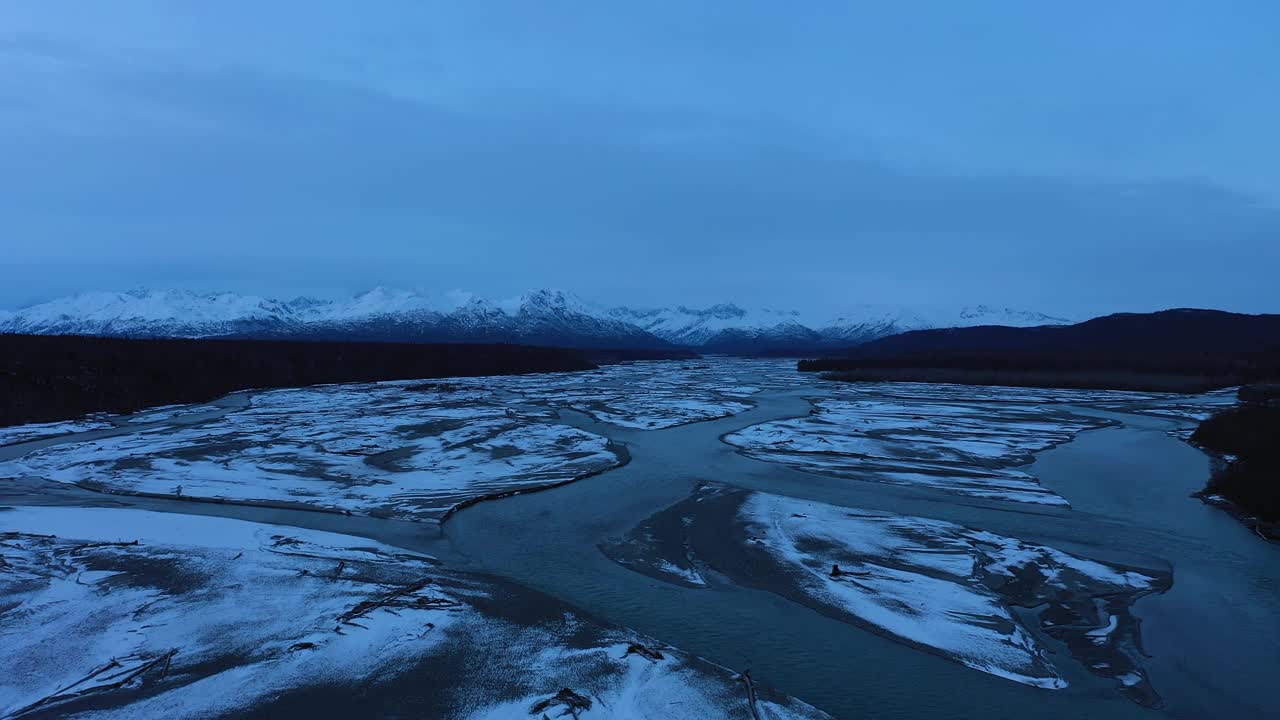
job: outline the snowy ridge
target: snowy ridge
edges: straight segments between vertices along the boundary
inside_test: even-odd
[[[45,334],[75,334],[165,336],[194,336],[216,334],[237,324],[273,323],[291,321],[297,317],[297,310],[292,304],[264,298],[226,293],[198,294],[185,291],[157,290],[136,290],[128,292],[88,292],[25,308],[16,312],[0,315],[0,331]]]
[[[612,317],[632,323],[674,344],[693,346],[707,346],[731,336],[811,342],[817,339],[816,333],[806,325],[798,312],[767,309],[747,310],[731,303],[713,305],[703,310],[681,306],[674,308],[648,309],[615,308],[609,311]]]
[[[954,309],[930,309],[859,305],[828,319],[807,316],[793,310],[745,309],[729,302],[701,309],[682,306],[648,309],[598,307],[562,290],[538,289],[509,300],[494,301],[459,291],[438,294],[379,287],[344,300],[301,298],[286,301],[227,292],[203,294],[182,290],[136,290],[128,292],[87,292],[0,314],[0,332],[56,335],[73,334],[133,337],[291,337],[412,341],[511,342],[578,347],[662,347],[673,345],[731,352],[776,348],[855,344],[907,330],[984,325],[1026,326],[1068,323],[1062,318],[1014,309],[979,306]]]
[[[733,304],[717,304],[704,309],[684,307],[652,309],[613,308],[609,315],[633,323],[673,344],[700,347],[733,349],[741,345],[812,346],[835,344],[855,344],[910,330],[987,325],[1001,325],[1022,327],[1071,323],[1067,319],[1034,312],[981,305],[956,309],[940,308],[909,308],[867,304],[856,305],[832,317],[821,318],[803,315],[797,311],[769,309],[748,310]]]

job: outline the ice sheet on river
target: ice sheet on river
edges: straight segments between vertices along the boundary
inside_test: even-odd
[[[732,673],[628,631],[604,627],[576,616],[554,601],[519,588],[451,573],[427,558],[348,536],[216,518],[116,509],[0,508],[0,593],[4,622],[0,637],[0,715],[25,717],[204,718],[246,711],[289,717],[323,702],[328,714],[476,718],[558,717],[574,706],[582,718],[748,718],[746,689]],[[826,715],[788,698],[764,691],[756,707],[765,718],[822,718]]]
[[[756,425],[725,436],[725,441],[742,449],[749,456],[766,461],[784,463],[807,471],[854,479],[915,486],[979,498],[1065,506],[1066,500],[1040,485],[1037,479],[1016,467],[1032,462],[1033,453],[1070,440],[1080,431],[1107,425],[1107,421],[1037,404],[1001,402],[947,402],[868,396],[815,401],[815,411],[806,417]]]
[[[357,385],[335,385],[255,394],[249,408],[203,424],[149,429],[130,434],[47,448],[0,466],[0,477],[29,474],[110,491],[225,499],[237,501],[294,503],[356,513],[435,518],[465,499],[564,481],[614,466],[620,459],[606,438],[547,420],[546,414],[509,409],[489,392],[436,383],[381,383]]]

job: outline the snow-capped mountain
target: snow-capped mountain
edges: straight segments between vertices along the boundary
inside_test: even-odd
[[[191,337],[240,334],[269,329],[295,320],[306,307],[305,302],[283,303],[279,301],[230,293],[197,294],[185,291],[153,290],[138,290],[129,292],[88,292],[39,304],[11,313],[0,313],[0,332],[64,335],[70,334],[146,337]]]
[[[822,343],[822,337],[806,323],[798,312],[766,309],[746,310],[732,303],[713,305],[704,309],[684,307],[653,309],[635,309],[621,307],[610,310],[610,317],[634,324],[673,344],[715,350],[737,351],[749,347],[753,350],[788,347],[812,347]]]
[[[823,318],[807,317],[798,312],[771,309],[747,310],[732,304],[719,304],[703,309],[684,307],[639,310],[623,307],[610,310],[611,317],[631,322],[673,344],[729,352],[737,352],[792,348],[803,349],[853,345],[910,330],[988,325],[1028,326],[1066,324],[1069,320],[1039,313],[980,305],[956,310],[940,309],[899,308],[864,304],[833,317]]]
[[[720,304],[701,309],[686,307],[646,309],[596,307],[560,290],[535,290],[513,299],[497,302],[460,292],[437,295],[380,287],[344,300],[297,299],[286,301],[228,293],[201,294],[179,290],[137,290],[129,292],[90,292],[0,314],[0,332],[145,337],[258,337],[436,342],[509,342],[591,348],[659,348],[673,345],[715,352],[752,352],[846,346],[909,330],[996,324],[1022,326],[1061,324],[1069,321],[1034,312],[980,306],[950,310],[926,310],[867,305],[856,306],[832,318],[818,319],[794,311],[770,309],[748,310],[733,304]]]
[[[295,325],[286,329],[289,335],[329,339],[335,338],[432,342],[506,342],[586,348],[669,348],[669,343],[631,324],[615,320],[589,306],[571,294],[558,290],[536,290],[507,301],[497,302],[456,292],[438,301],[416,293],[379,288],[349,300],[315,307]]]
[[[70,334],[138,337],[250,337],[439,342],[512,342],[594,348],[660,348],[670,344],[631,324],[611,318],[561,290],[536,290],[505,302],[494,302],[458,292],[435,297],[407,290],[376,288],[346,300],[330,301],[307,298],[284,301],[225,293],[201,294],[179,290],[137,290],[129,292],[90,292],[0,314],[0,332],[39,334]]]
[[[903,332],[915,330],[992,325],[1023,327],[1070,324],[1072,320],[1036,312],[979,305],[956,309],[936,308],[894,308],[881,305],[864,304],[853,308],[819,325],[818,332],[826,340],[855,344]]]

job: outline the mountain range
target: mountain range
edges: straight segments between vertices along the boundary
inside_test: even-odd
[[[198,293],[182,290],[137,290],[126,292],[87,292],[8,312],[0,311],[0,333],[134,337],[235,337],[440,342],[504,342],[584,348],[693,348],[701,351],[745,354],[849,346],[910,330],[998,325],[1022,327],[1065,324],[1070,321],[1036,312],[981,306],[939,310],[862,305],[822,319],[795,312],[765,309],[749,310],[733,304],[719,304],[700,309],[683,306],[647,309],[596,306],[560,290],[535,290],[509,300],[494,301],[459,292],[433,296],[414,291],[379,287],[344,300],[301,298],[286,301],[232,293]]]

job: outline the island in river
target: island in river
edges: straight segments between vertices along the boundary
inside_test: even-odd
[[[1276,549],[1226,515],[1189,497],[1208,478],[1209,458],[1172,434],[1192,429],[1197,415],[1235,404],[1231,392],[1196,395],[896,384],[837,384],[796,372],[790,362],[710,359],[622,364],[587,372],[327,386],[240,394],[200,406],[161,409],[55,437],[11,431],[18,442],[0,448],[0,539],[7,567],[0,655],[13,670],[0,689],[5,714],[20,716],[344,716],[362,712],[457,717],[1152,717],[1241,717],[1273,714],[1266,679],[1280,672],[1280,564]]]

